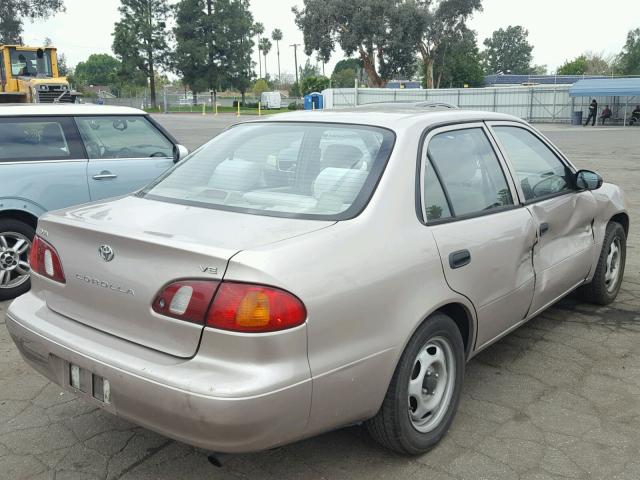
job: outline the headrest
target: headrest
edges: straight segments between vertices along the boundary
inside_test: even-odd
[[[209,182],[209,187],[216,189],[238,191],[247,191],[259,184],[261,173],[261,168],[259,164],[239,159],[227,160],[220,163],[216,168]]]
[[[315,198],[320,199],[324,196],[334,197],[339,199],[344,203],[352,203],[358,195],[361,190],[368,175],[368,172],[364,170],[357,170],[346,168],[325,168],[318,176],[314,182],[313,193]]]
[[[58,124],[52,123],[48,123],[44,128],[42,133],[41,138],[42,143],[46,143],[50,146],[63,147],[65,146],[65,142],[60,128]]]
[[[323,167],[328,168],[332,167],[349,169],[350,168],[354,168],[363,157],[363,153],[357,148],[351,145],[339,144],[334,144],[326,147],[322,160]]]

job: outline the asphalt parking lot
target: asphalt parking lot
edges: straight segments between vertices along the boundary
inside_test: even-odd
[[[567,299],[491,347],[469,363],[460,410],[446,439],[428,454],[411,459],[386,452],[369,440],[359,427],[348,428],[271,451],[256,454],[221,456],[222,467],[213,465],[206,452],[181,444],[107,414],[40,377],[22,362],[5,328],[0,327],[0,478],[69,479],[323,479],[507,479],[540,480],[553,478],[602,479],[640,479],[640,280],[640,129],[545,126],[539,127],[581,167],[599,170],[607,180],[622,185],[630,199],[632,228],[628,243],[627,269],[620,297],[611,307],[599,308]],[[156,118],[192,150],[236,120],[235,116],[160,115]],[[5,303],[0,303],[0,323],[4,323]]]

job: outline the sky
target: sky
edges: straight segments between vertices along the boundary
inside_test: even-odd
[[[640,27],[640,2],[635,0],[549,0],[483,0],[483,11],[476,13],[469,23],[471,28],[477,31],[480,45],[495,30],[511,25],[523,25],[529,32],[529,42],[534,46],[533,55],[535,64],[548,66],[550,72],[554,71],[568,59],[572,59],[586,51],[608,54],[618,54],[625,43],[628,30]],[[46,20],[25,23],[24,39],[26,44],[37,45],[43,43],[45,37],[51,38],[60,53],[64,53],[71,67],[85,59],[92,53],[111,53],[113,24],[119,19],[118,8],[120,0],[65,0],[67,11]],[[291,9],[293,5],[303,6],[303,0],[251,0],[251,8],[255,20],[264,23],[266,32],[272,32],[274,28],[281,28],[285,37],[280,43],[282,72],[294,73],[294,54],[290,44],[303,42],[302,34],[296,27]],[[268,73],[272,74],[277,71],[277,59],[274,46],[267,60]],[[331,60],[325,67],[328,76],[336,62],[345,57],[338,48]],[[304,63],[306,57],[300,46],[298,57],[299,64]],[[253,58],[257,62],[257,48]]]

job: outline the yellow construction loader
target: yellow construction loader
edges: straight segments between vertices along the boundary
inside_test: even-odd
[[[0,45],[0,103],[75,103],[81,94],[72,90],[65,76],[59,78],[56,49],[51,47],[32,47],[9,45]]]

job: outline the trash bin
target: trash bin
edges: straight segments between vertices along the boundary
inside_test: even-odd
[[[583,112],[581,111],[575,111],[573,112],[572,121],[572,125],[581,125],[582,123]]]

